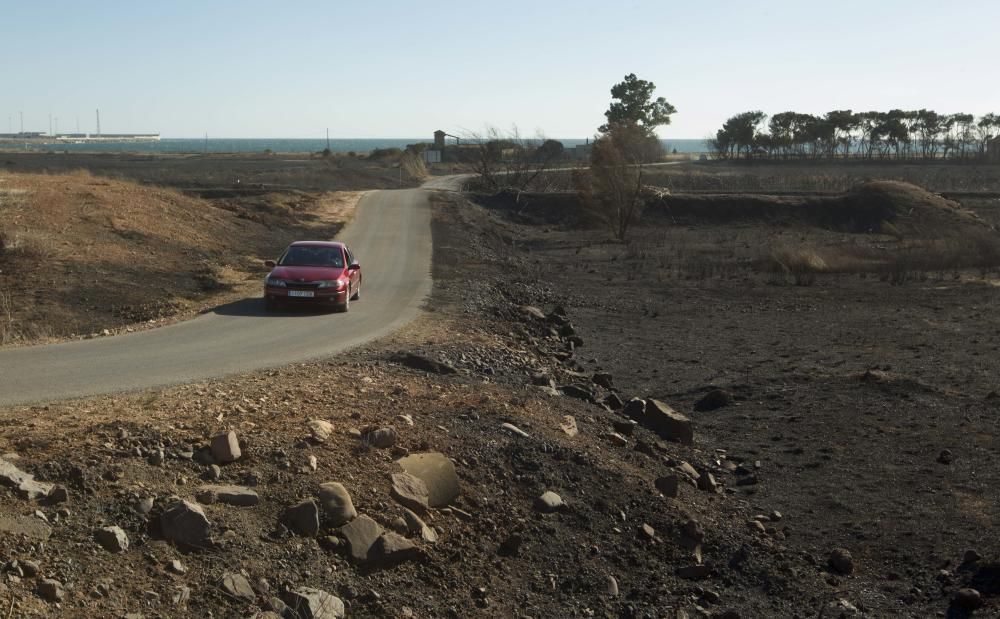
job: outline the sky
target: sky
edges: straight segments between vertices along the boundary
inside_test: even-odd
[[[0,132],[19,131],[22,112],[25,131],[48,131],[50,114],[63,132],[95,132],[95,110],[99,108],[103,133],[158,132],[168,138],[203,137],[321,138],[328,128],[332,138],[429,138],[436,128],[458,135],[482,133],[490,126],[531,136],[581,138],[594,135],[610,102],[610,88],[630,72],[656,84],[656,93],[678,108],[671,124],[658,130],[662,138],[699,139],[713,134],[726,118],[743,111],[823,113],[832,109],[875,110],[929,108],[939,112],[1000,113],[1000,1],[840,0],[745,0],[651,1],[629,0],[389,1],[138,0],[106,2],[0,0]]]

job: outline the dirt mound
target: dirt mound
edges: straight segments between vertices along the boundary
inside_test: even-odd
[[[898,181],[878,180],[861,184],[833,200],[829,214],[842,224],[860,231],[864,229],[893,233],[900,226],[905,226],[909,232],[928,232],[940,226],[957,225],[969,225],[981,227],[986,225],[974,214],[962,208],[960,204],[912,184]]]
[[[272,256],[295,234],[296,224],[314,213],[320,198],[300,196],[256,215],[229,202],[220,205],[175,191],[77,173],[62,175],[3,174],[0,178],[0,238],[4,238],[0,258],[0,344],[85,334],[161,319],[260,276],[260,258]],[[337,228],[321,229],[316,230],[331,236]]]
[[[989,226],[958,203],[906,182],[877,180],[863,183],[842,194],[834,196],[774,196],[754,194],[674,194],[659,198],[650,205],[649,215],[653,217],[667,217],[679,223],[722,223],[750,221],[782,225],[804,224],[844,232],[877,232],[900,236],[929,236],[945,233],[957,226],[970,226],[981,229]]]

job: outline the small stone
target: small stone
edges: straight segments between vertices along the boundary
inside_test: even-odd
[[[613,597],[617,597],[619,594],[619,588],[617,580],[614,576],[608,575],[606,583],[606,591],[609,596]]]
[[[967,564],[974,563],[982,559],[982,557],[975,549],[970,549],[965,551],[963,558],[963,564]]]
[[[248,507],[257,505],[259,502],[259,495],[253,490],[249,488],[241,486],[223,485],[207,485],[201,487],[196,494],[196,498],[200,503],[209,504],[217,502],[229,505]]]
[[[435,544],[438,540],[438,536],[437,532],[423,521],[420,516],[411,510],[404,508],[404,520],[407,530],[412,533],[419,533],[424,541]]]
[[[129,540],[124,530],[117,526],[110,526],[99,529],[95,534],[95,537],[98,543],[106,550],[110,552],[118,553],[127,551],[129,547]]]
[[[577,424],[573,416],[564,415],[560,424],[560,429],[568,436],[573,437],[577,436],[578,432]]]
[[[398,439],[398,435],[394,428],[390,427],[382,427],[370,431],[363,434],[362,439],[370,445],[376,448],[389,448],[393,446]]]
[[[331,526],[338,527],[354,519],[357,514],[350,495],[344,486],[337,482],[329,482],[320,484],[318,496],[320,504]]]
[[[615,432],[608,432],[604,434],[604,438],[614,445],[618,446],[622,446],[627,445],[628,441],[624,436]]]
[[[182,500],[178,500],[168,506],[160,516],[161,529],[165,538],[170,541],[185,546],[197,548],[205,548],[212,545],[212,540],[210,534],[210,524],[203,510],[199,505]]]
[[[500,428],[512,434],[513,434],[522,438],[530,438],[529,434],[518,427],[510,423],[503,423]]]
[[[953,598],[953,603],[957,606],[969,610],[974,610],[982,606],[983,602],[981,594],[978,590],[971,588],[962,588],[957,591]]]
[[[182,585],[176,589],[171,598],[173,605],[183,607],[189,601],[191,592],[190,588]]]
[[[400,414],[395,417],[395,420],[399,422],[402,425],[410,427],[414,426],[414,421],[411,415],[405,414]]]
[[[719,492],[719,487],[713,475],[707,471],[703,471],[697,480],[697,485],[699,490],[710,492]]]
[[[778,522],[782,520],[783,516],[781,512],[777,511],[772,511],[769,515],[770,520],[774,522]]]
[[[220,467],[216,464],[210,464],[206,469],[203,475],[204,478],[211,481],[218,481],[221,477],[222,472]]]
[[[257,596],[246,578],[242,574],[226,573],[222,579],[221,586],[224,591],[232,597],[252,600]]]
[[[551,491],[547,491],[535,499],[534,506],[535,509],[544,513],[548,513],[563,509],[564,503],[559,495]]]
[[[614,389],[613,382],[613,378],[612,374],[605,372],[597,372],[592,377],[592,382],[605,389],[611,390]]]
[[[732,404],[733,398],[729,392],[722,389],[714,389],[710,391],[694,405],[694,410],[698,412],[706,412],[716,410]]]
[[[369,552],[376,541],[383,533],[381,526],[369,517],[364,515],[359,516],[339,529],[338,533],[346,542],[349,554],[349,558],[356,562],[367,562]]]
[[[172,572],[176,574],[182,575],[186,573],[187,569],[180,560],[174,559],[168,565],[168,569]]]
[[[937,459],[937,462],[942,464],[949,465],[953,463],[954,459],[953,453],[948,449],[943,449],[940,453]]]
[[[37,589],[40,596],[50,602],[61,602],[64,598],[64,592],[62,583],[60,581],[53,579],[44,579],[39,582]]]
[[[664,403],[650,398],[645,404],[644,414],[639,423],[657,433],[661,438],[678,442],[688,445],[693,445],[693,427],[691,421],[685,416]]]
[[[766,527],[761,521],[757,520],[750,520],[747,525],[755,532],[762,533],[766,533]]]
[[[344,619],[346,610],[342,600],[324,591],[308,587],[300,587],[284,594],[283,598],[289,609],[289,615],[301,619]]]
[[[831,569],[840,574],[849,575],[853,572],[855,567],[851,553],[847,549],[841,548],[835,548],[830,554],[828,560],[828,564]]]
[[[370,548],[367,558],[369,562],[376,563],[383,566],[392,566],[416,558],[420,555],[420,551],[413,542],[395,533],[385,531],[374,543]]]
[[[639,529],[639,535],[643,538],[647,540],[654,540],[656,536],[654,528],[648,524],[644,523]]]
[[[401,516],[395,516],[391,521],[389,525],[391,529],[397,533],[402,534],[406,534],[408,531],[408,526],[406,520]]]
[[[829,602],[823,609],[820,614],[820,619],[842,619],[861,615],[858,608],[845,599],[838,599]]]
[[[304,536],[311,537],[315,537],[318,533],[320,528],[319,517],[319,509],[315,502],[311,499],[306,499],[288,508],[284,514],[284,521],[290,525],[292,529]]]
[[[154,503],[154,497],[144,497],[137,502],[136,506],[136,510],[139,514],[144,515],[148,515],[152,510]]]
[[[68,489],[61,485],[54,485],[46,497],[49,504],[60,504],[68,501],[69,497]]]
[[[634,432],[634,430],[638,423],[631,419],[615,419],[612,424],[616,432],[624,436],[631,436]]]
[[[679,496],[679,479],[677,475],[668,475],[657,478],[654,483],[657,490],[661,492],[664,496],[673,498]]]
[[[234,462],[240,458],[242,454],[236,433],[232,431],[213,437],[210,447],[212,456],[217,462],[222,463]]]
[[[22,560],[18,562],[24,576],[30,578],[37,576],[40,570],[38,563],[28,560]]]
[[[329,439],[334,431],[334,427],[333,424],[325,420],[317,419],[307,421],[307,426],[309,430],[311,438],[318,443],[322,443]]]
[[[147,459],[150,464],[154,466],[158,466],[162,465],[165,459],[165,453],[163,449],[154,449],[150,454]]]

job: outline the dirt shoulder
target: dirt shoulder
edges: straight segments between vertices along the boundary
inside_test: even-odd
[[[303,192],[263,193],[253,197],[206,200],[164,188],[152,187],[80,173],[64,175],[0,174],[0,233],[4,242],[0,251],[0,342],[6,345],[43,342],[145,328],[190,316],[208,307],[255,295],[264,271],[261,260],[276,256],[287,243],[297,238],[332,238],[351,216],[362,192],[307,193]]]

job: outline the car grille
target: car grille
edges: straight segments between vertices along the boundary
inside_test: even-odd
[[[308,290],[315,289],[319,287],[319,283],[315,282],[300,282],[286,281],[286,287],[290,289],[299,289]]]

